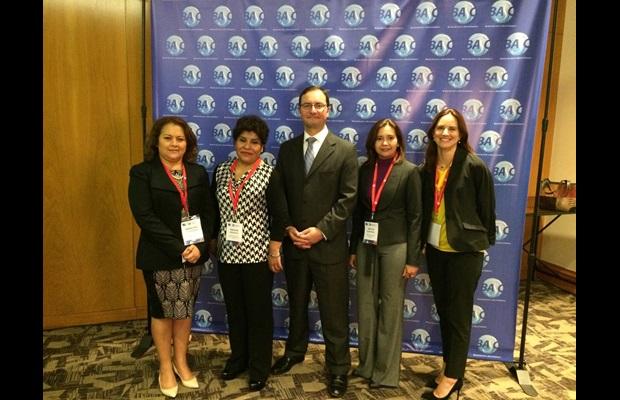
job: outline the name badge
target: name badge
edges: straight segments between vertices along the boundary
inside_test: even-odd
[[[377,222],[365,221],[364,224],[364,232],[363,243],[375,245],[378,243],[378,239],[379,225]]]
[[[189,217],[183,218],[181,224],[181,228],[183,240],[185,245],[191,245],[189,244],[204,242],[203,229],[202,231],[200,216],[194,215]]]
[[[226,222],[226,241],[234,243],[243,243],[242,231],[243,233],[243,224],[234,222]]]
[[[437,247],[439,246],[439,242],[441,225],[435,222],[432,222],[430,227],[429,234],[427,239],[428,243],[429,243],[434,246]]]

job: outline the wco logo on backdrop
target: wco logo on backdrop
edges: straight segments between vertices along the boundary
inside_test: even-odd
[[[497,181],[502,183],[506,183],[510,181],[514,178],[516,174],[516,170],[513,164],[508,161],[499,161],[493,169],[493,175]]]
[[[417,329],[411,332],[411,343],[416,350],[422,350],[427,349],[430,343],[431,339],[429,334],[426,330],[422,329]]]
[[[436,34],[432,39],[430,43],[430,49],[433,54],[439,57],[443,57],[448,55],[451,51],[453,46],[453,42],[450,36],[443,34]]]
[[[292,98],[289,103],[289,110],[292,115],[296,117],[300,117],[299,106],[299,100],[298,96],[296,96]]]
[[[264,78],[264,74],[261,68],[257,66],[251,66],[246,69],[244,74],[244,78],[247,84],[252,87],[256,87],[262,85]]]
[[[498,132],[491,130],[487,130],[480,135],[479,142],[479,148],[486,153],[490,153],[494,152],[498,150],[502,142],[501,136]]]
[[[348,271],[349,280],[350,286],[356,287],[357,282],[356,281],[357,269],[349,268]]]
[[[325,54],[332,58],[335,58],[340,56],[344,53],[345,47],[344,41],[341,36],[335,35],[331,35],[326,38],[324,42],[323,47]]]
[[[354,144],[357,144],[359,140],[359,135],[355,129],[351,127],[344,127],[338,134],[339,137]]]
[[[214,70],[213,75],[214,81],[220,86],[227,86],[231,82],[232,78],[232,73],[229,67],[225,65],[218,65]]]
[[[465,88],[468,84],[471,78],[470,72],[466,67],[462,66],[456,66],[451,68],[448,74],[448,81],[449,85],[456,89],[460,89]]]
[[[350,341],[357,342],[359,337],[358,333],[359,331],[358,323],[356,322],[354,322],[349,324],[349,337]]]
[[[416,290],[421,293],[429,293],[432,288],[430,282],[430,278],[428,273],[419,273],[414,277],[413,281],[413,285]]]
[[[493,3],[491,7],[491,12],[490,12],[492,20],[498,23],[505,23],[509,21],[514,14],[514,9],[513,5],[510,1],[504,0],[500,0]]]
[[[314,325],[313,330],[316,335],[320,338],[322,339],[323,338],[322,325],[321,320],[317,320]]]
[[[484,295],[489,298],[498,298],[502,294],[504,289],[503,284],[499,279],[495,278],[488,278],[482,283],[481,288]]]
[[[234,95],[229,98],[227,102],[227,108],[229,112],[233,115],[239,116],[245,113],[247,109],[247,105],[245,100],[242,96]]]
[[[427,133],[420,129],[413,129],[407,133],[406,141],[408,146],[410,150],[417,151],[421,151],[425,150],[428,144],[428,138],[426,134]]]
[[[472,55],[477,57],[485,55],[489,51],[491,44],[489,37],[483,33],[473,33],[469,38],[467,42],[467,51]]]
[[[440,321],[440,317],[438,313],[436,304],[434,302],[431,307],[430,313],[431,317],[434,321],[438,322]]]
[[[300,58],[304,57],[308,55],[311,49],[311,42],[307,37],[302,35],[298,35],[292,39],[290,47],[291,51],[296,57]]]
[[[481,323],[484,320],[485,316],[485,312],[483,308],[478,305],[474,304],[472,311],[472,324],[477,325]]]
[[[394,42],[393,49],[395,53],[400,57],[407,57],[411,55],[415,50],[416,46],[416,42],[413,36],[406,34],[404,34],[397,37]]]
[[[235,150],[232,150],[227,156],[227,160],[229,161],[233,161],[237,158],[237,154]]]
[[[491,335],[483,335],[478,338],[478,342],[477,344],[478,348],[482,353],[487,354],[491,354],[497,351],[499,347],[499,343],[495,337]]]
[[[183,39],[179,36],[175,35],[170,35],[166,40],[165,46],[167,51],[170,55],[175,56],[181,55],[184,51],[184,43]]]
[[[197,311],[196,311],[194,315],[194,321],[198,327],[202,328],[206,328],[210,326],[212,323],[212,317],[210,313],[206,310],[205,309],[201,309]]]
[[[329,112],[329,118],[338,118],[341,114],[343,110],[343,107],[339,99],[334,97],[330,97]]]
[[[499,108],[500,117],[506,121],[511,122],[515,121],[520,118],[523,112],[523,108],[518,100],[513,98],[511,98],[502,102]]]
[[[214,9],[213,14],[213,20],[215,24],[219,27],[226,27],[231,23],[232,19],[232,14],[229,8],[225,6],[221,5]]]
[[[276,81],[280,87],[289,87],[293,84],[295,79],[295,75],[291,67],[285,66],[281,66],[276,70],[275,77]]]
[[[204,35],[199,37],[196,44],[198,52],[203,56],[207,57],[213,54],[215,50],[215,42],[212,37],[207,35]]]
[[[274,306],[280,307],[284,307],[288,305],[288,295],[287,291],[283,288],[274,288],[272,291],[272,302]]]
[[[476,8],[471,2],[467,1],[459,1],[454,5],[453,10],[453,17],[456,22],[460,24],[466,24],[472,21],[476,14]]]
[[[296,19],[296,11],[292,6],[288,5],[280,6],[276,12],[276,19],[279,24],[283,27],[290,27],[295,23]]]
[[[311,309],[318,309],[318,299],[317,294],[315,290],[311,290],[309,297],[308,308]]]
[[[261,114],[266,117],[272,116],[277,112],[278,106],[276,101],[273,97],[269,96],[264,96],[259,100],[258,105],[258,109]]]
[[[196,27],[201,21],[201,16],[200,12],[196,7],[192,6],[187,6],[189,7],[184,8],[182,12],[182,18],[185,25],[190,28]]]
[[[215,101],[212,97],[207,94],[203,94],[202,96],[198,97],[198,99],[196,102],[196,106],[200,112],[201,114],[208,115],[212,113],[215,109]]]
[[[381,88],[386,89],[392,87],[396,82],[398,78],[396,71],[391,67],[386,66],[379,69],[376,74],[376,82]]]
[[[193,122],[188,122],[188,126],[189,125],[197,140],[199,140],[201,135],[201,129],[199,125]]]
[[[361,98],[357,103],[355,107],[355,111],[358,116],[363,119],[370,119],[375,115],[376,111],[376,105],[374,101],[370,98]]]
[[[209,257],[206,262],[203,264],[203,268],[201,272],[201,275],[204,276],[211,274],[211,272],[213,272],[214,267],[213,263]]]
[[[421,89],[426,89],[430,87],[433,81],[434,77],[433,73],[429,67],[423,66],[418,66],[412,70],[411,77],[411,81],[416,88]]]
[[[362,37],[359,42],[359,52],[362,56],[367,57],[371,57],[378,50],[380,45],[377,37],[373,35],[369,34]]]
[[[251,5],[245,9],[244,18],[247,25],[251,27],[259,27],[263,23],[264,19],[264,13],[262,9],[258,6],[254,5]]]
[[[276,166],[276,161],[277,161],[275,157],[272,153],[268,152],[263,152],[260,157],[267,165],[274,167]]]
[[[412,318],[417,312],[417,306],[415,302],[411,300],[406,298],[405,300],[404,298],[403,311],[403,317],[406,319]]]
[[[358,167],[359,167],[365,163],[368,159],[368,157],[364,155],[362,155],[357,157]],[[354,274],[356,274],[356,270],[352,269],[350,269],[350,276],[352,270]],[[356,286],[355,284],[352,286]]]
[[[506,69],[501,66],[496,65],[487,69],[484,76],[484,80],[487,86],[492,89],[499,89],[505,86],[509,79],[509,75]]]
[[[201,72],[199,68],[195,65],[190,65],[184,66],[182,73],[182,77],[185,82],[190,85],[196,85],[200,82],[201,78]]]
[[[513,56],[521,56],[526,53],[529,48],[530,44],[530,40],[528,36],[524,33],[520,32],[516,32],[508,36],[505,46],[508,52]]]
[[[290,325],[290,317],[288,317],[284,319],[283,323],[284,327],[287,331],[288,332]]]
[[[178,94],[174,93],[172,93],[166,98],[165,102],[167,110],[171,113],[179,113],[183,111],[184,107],[184,100],[182,96]]]
[[[428,25],[432,23],[436,20],[438,13],[437,6],[436,8],[435,4],[429,1],[424,1],[418,5],[416,9],[415,17],[418,22],[423,25]]]
[[[212,152],[206,149],[203,149],[198,152],[197,158],[197,162],[201,165],[207,170],[211,169],[215,164],[215,158]]]
[[[496,241],[500,241],[506,239],[509,233],[509,227],[505,221],[501,220],[496,220]]]
[[[484,106],[480,100],[476,99],[469,99],[464,102],[462,110],[463,115],[466,120],[471,121],[476,121],[481,117],[484,112]]]
[[[316,4],[311,8],[310,13],[310,20],[313,25],[318,26],[323,26],[327,24],[330,18],[330,11],[325,5],[321,4]]]
[[[342,70],[340,80],[343,85],[348,88],[354,88],[360,85],[362,80],[362,75],[359,69],[350,65]]]
[[[288,140],[292,139],[294,136],[291,128],[290,127],[285,125],[280,125],[282,126],[277,127],[275,131],[275,138],[277,143],[281,144]]]
[[[379,19],[384,25],[389,26],[395,24],[401,16],[401,11],[398,5],[391,3],[387,3],[382,5],[379,11]]]
[[[483,268],[485,268],[488,264],[490,260],[490,256],[487,250],[484,250],[482,251],[483,255]]]
[[[356,4],[351,4],[345,8],[344,13],[344,20],[347,25],[351,27],[355,27],[360,25],[363,21],[365,16],[365,11],[360,5]]]
[[[262,37],[259,42],[259,51],[264,57],[269,58],[275,56],[278,50],[279,45],[277,40],[272,36],[267,35]]]
[[[404,98],[398,98],[393,100],[390,106],[390,113],[392,117],[398,120],[405,119],[410,115],[411,111],[411,106],[408,100]]]
[[[231,129],[228,124],[222,123],[217,123],[213,128],[212,133],[217,142],[222,143],[226,143],[232,141],[232,133]]]
[[[314,66],[308,71],[307,78],[307,82],[311,85],[318,86],[322,86],[326,83],[328,78],[327,71],[322,67],[318,66]]]
[[[434,98],[429,101],[425,106],[425,114],[429,119],[433,119],[438,112],[442,110],[446,107],[446,103],[441,99],[438,98]]]
[[[229,53],[235,57],[240,57],[246,54],[247,50],[247,43],[245,39],[241,36],[235,35],[230,38],[228,42],[228,49]]]
[[[224,300],[224,294],[220,283],[215,283],[211,288],[211,294],[214,300],[218,302],[223,302]]]

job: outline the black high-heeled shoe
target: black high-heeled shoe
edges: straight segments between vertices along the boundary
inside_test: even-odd
[[[445,400],[449,398],[456,390],[457,394],[457,400],[459,399],[460,395],[460,391],[463,385],[463,381],[460,377],[455,383],[446,396],[442,397],[438,397],[434,395],[433,391],[428,392],[424,393],[421,397],[422,399],[435,400]]]

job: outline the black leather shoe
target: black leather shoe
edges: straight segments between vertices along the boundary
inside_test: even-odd
[[[220,375],[223,380],[230,380],[234,379],[239,375],[245,371],[243,370],[234,370],[226,368],[221,372],[221,375]]]
[[[276,375],[282,374],[287,372],[291,369],[294,364],[300,363],[304,361],[304,357],[302,356],[295,357],[283,356],[275,362],[271,369],[271,372]]]
[[[460,396],[460,389],[461,391],[463,385],[463,381],[460,377],[445,397],[439,397],[435,396],[434,392],[432,391],[424,393],[421,397],[422,399],[433,400],[445,400],[449,398],[456,390],[457,394],[457,400]]]
[[[136,359],[141,357],[150,349],[154,346],[154,344],[152,336],[147,333],[142,337],[140,342],[134,349],[131,354],[131,357],[136,358]]]
[[[328,387],[328,391],[330,396],[338,398],[344,396],[347,389],[347,375],[331,375],[330,380]]]
[[[264,380],[250,380],[249,383],[249,387],[250,391],[258,391],[262,390],[265,386],[266,385],[266,381]]]

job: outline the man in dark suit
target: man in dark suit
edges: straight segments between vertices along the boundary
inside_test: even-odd
[[[352,212],[356,199],[358,170],[357,153],[354,145],[338,137],[327,129],[326,122],[329,111],[329,95],[322,87],[312,86],[303,90],[298,98],[304,133],[282,144],[276,167],[279,171],[286,196],[288,207],[289,224],[283,245],[285,274],[288,288],[290,325],[284,356],[277,360],[272,369],[273,374],[285,373],[295,364],[303,361],[308,346],[308,305],[311,288],[314,283],[318,296],[322,328],[326,351],[325,359],[329,377],[328,391],[332,397],[342,397],[347,390],[347,377],[351,364],[348,335],[348,314],[349,292],[347,261],[348,253],[347,246],[346,223]]]

